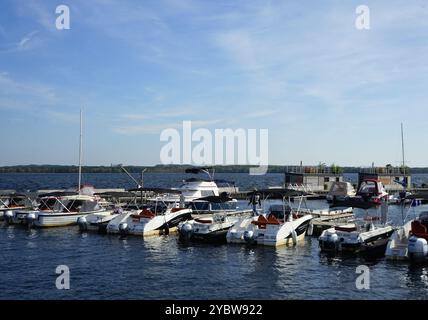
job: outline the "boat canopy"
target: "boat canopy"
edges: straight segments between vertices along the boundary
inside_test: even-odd
[[[95,193],[95,195],[102,197],[120,198],[125,197],[134,197],[135,195],[135,194],[131,192],[121,191],[108,191],[110,192]]]
[[[341,195],[345,196],[350,194],[355,193],[355,190],[351,183],[347,182],[334,182],[331,187],[330,191],[329,192],[330,195]]]
[[[129,189],[128,191],[133,192],[152,192],[160,194],[180,194],[183,192],[177,189],[158,188],[146,188],[144,187],[142,188]]]
[[[273,198],[280,199],[290,197],[303,197],[308,196],[311,194],[306,192],[292,189],[284,188],[273,188],[271,189],[267,189],[255,190],[251,192],[247,193],[247,196],[257,195],[257,194],[261,196],[263,198]]]
[[[73,191],[59,191],[57,192],[53,192],[41,194],[38,196],[41,198],[52,197],[56,197],[73,196],[78,195],[78,193]]]
[[[209,196],[196,199],[193,201],[205,201],[213,203],[223,203],[231,201],[233,201],[233,197],[232,199],[225,191],[218,196]]]
[[[28,196],[24,194],[19,194],[13,193],[11,194],[0,194],[0,197],[3,198],[9,198],[20,199],[24,199],[28,198]]]

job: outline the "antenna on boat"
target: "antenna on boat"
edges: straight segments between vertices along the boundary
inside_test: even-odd
[[[82,159],[82,135],[83,137],[82,130],[82,109],[80,109],[80,132],[79,149],[79,169],[78,186],[78,192],[80,195],[81,185],[81,177],[82,169],[81,171]]]
[[[122,164],[119,164],[118,166],[134,181],[137,186],[137,188],[142,188],[143,186],[143,179],[142,177],[141,184],[136,180],[126,169]],[[145,170],[144,170],[142,174],[143,174]]]

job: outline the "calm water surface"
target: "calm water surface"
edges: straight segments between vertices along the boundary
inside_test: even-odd
[[[80,233],[77,227],[41,230],[32,230],[1,224],[0,229],[0,299],[210,299],[428,299],[428,265],[411,265],[404,263],[391,263],[382,259],[367,261],[360,258],[335,258],[320,254],[317,239],[307,237],[304,244],[294,247],[269,248],[265,247],[249,247],[238,245],[182,245],[174,235],[145,239],[130,237],[123,239],[119,237],[85,233]],[[0,189],[19,189],[60,188],[73,186],[75,175],[0,175]],[[132,187],[127,178],[120,175],[87,175],[86,182],[94,184],[98,187]],[[270,175],[258,178],[234,174],[238,186],[245,190],[255,184],[262,186],[281,184],[282,175]],[[171,187],[180,182],[184,175],[146,175],[146,185]],[[67,265],[70,269],[70,290],[57,290],[55,286],[55,268],[59,265]],[[370,290],[356,290],[356,267],[362,264],[369,266],[371,274]],[[390,207],[390,219],[398,224],[401,214],[397,207]],[[309,201],[308,206],[316,208],[328,207],[324,201]],[[413,215],[428,209],[427,205],[410,210]],[[230,175],[217,177],[230,180]],[[360,210],[357,215],[366,214]]]

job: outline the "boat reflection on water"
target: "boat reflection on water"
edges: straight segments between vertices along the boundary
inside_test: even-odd
[[[416,264],[410,264],[405,278],[407,287],[416,288],[421,291],[422,295],[421,296],[415,295],[412,299],[421,299],[428,296],[426,289],[428,288],[428,263],[423,264],[420,263]]]

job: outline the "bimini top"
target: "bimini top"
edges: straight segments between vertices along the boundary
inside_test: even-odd
[[[174,194],[180,194],[183,192],[177,189],[158,188],[147,188],[143,187],[145,188],[139,188],[131,189],[127,190],[131,192],[137,192],[135,191],[142,192],[152,192],[160,194],[167,194],[165,193]]]
[[[107,191],[109,192],[95,193],[95,195],[102,197],[110,197],[114,198],[129,197],[134,197],[135,195],[135,194],[131,192],[121,191]]]
[[[51,197],[59,197],[72,196],[79,195],[79,193],[74,191],[57,191],[59,192],[54,192],[46,193],[38,195],[40,198]]]
[[[280,199],[288,197],[297,197],[302,196],[302,197],[311,195],[312,194],[306,192],[292,189],[282,188],[273,188],[271,189],[267,189],[255,190],[251,192],[247,193],[247,196],[257,195],[258,194],[259,195],[263,198],[273,198]]]
[[[19,199],[28,198],[28,196],[24,194],[12,193],[2,193],[1,195],[0,193],[0,197],[3,198],[15,198]]]
[[[209,196],[196,199],[193,201],[205,201],[213,203],[223,203],[235,200],[229,196],[225,191],[218,196]]]

